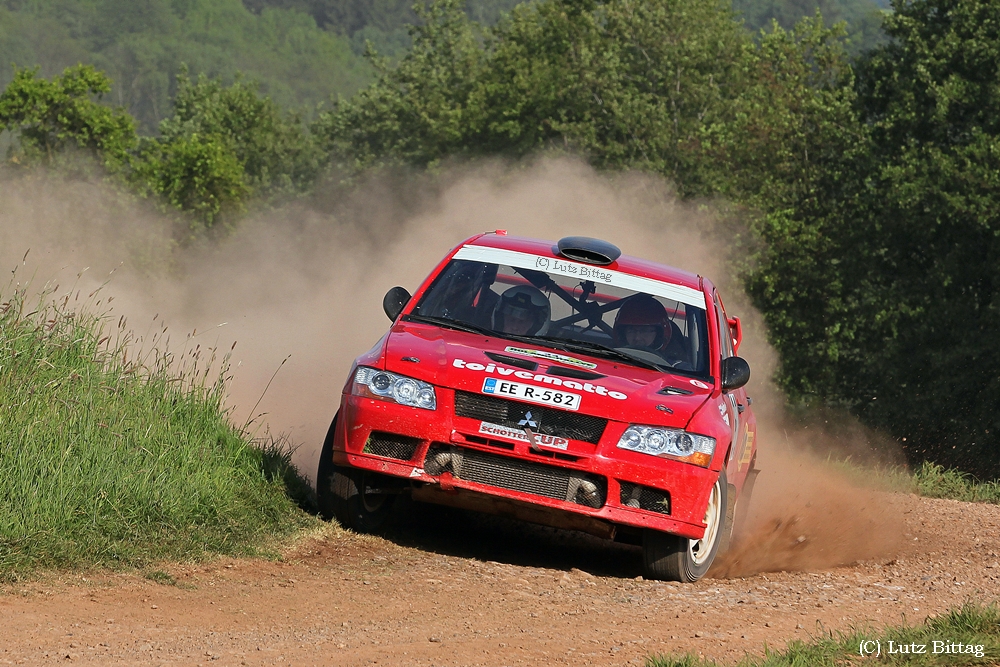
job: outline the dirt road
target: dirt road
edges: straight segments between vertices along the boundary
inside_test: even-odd
[[[691,651],[728,662],[824,629],[843,629],[854,624],[917,621],[969,598],[995,599],[1000,588],[1000,507],[897,495],[891,500],[903,516],[905,541],[892,557],[805,572],[760,573],[742,578],[712,578],[687,586],[640,580],[641,555],[637,548],[598,541],[583,536],[435,508],[402,511],[387,540],[336,531],[303,542],[281,562],[224,559],[205,564],[164,566],[177,585],[157,583],[140,575],[75,575],[9,587],[0,600],[0,664],[168,665],[544,665],[640,665],[649,653]]]

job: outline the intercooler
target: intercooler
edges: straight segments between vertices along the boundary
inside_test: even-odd
[[[424,470],[433,477],[448,471],[456,478],[481,484],[570,502],[593,508],[600,508],[605,504],[607,484],[604,478],[574,470],[541,464],[454,446],[436,444],[429,449],[424,464]]]

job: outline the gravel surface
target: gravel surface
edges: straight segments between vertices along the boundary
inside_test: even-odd
[[[690,652],[727,662],[824,630],[919,621],[968,599],[996,600],[1000,573],[1000,507],[882,494],[882,503],[901,519],[901,532],[889,553],[840,566],[807,567],[805,571],[758,572],[682,585],[642,580],[640,550],[579,535],[431,507],[403,508],[387,539],[356,535],[331,528],[326,534],[305,539],[281,561],[222,559],[210,563],[164,565],[177,585],[157,583],[137,574],[65,575],[8,587],[1,599],[0,664],[169,665],[509,665],[524,664],[639,665],[650,652]],[[717,569],[739,571],[740,560],[753,561],[752,542],[770,552],[790,534],[772,522],[770,531],[747,535],[739,557]],[[792,533],[805,530],[783,547],[791,552],[815,541],[817,529],[798,522]]]

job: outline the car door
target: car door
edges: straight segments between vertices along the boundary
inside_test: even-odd
[[[749,407],[750,400],[744,386],[724,393],[723,400],[728,413],[723,417],[728,419],[732,432],[732,446],[727,465],[727,480],[738,489],[741,489],[752,463],[755,450],[756,425]],[[722,358],[725,359],[736,355],[736,348],[739,338],[732,322],[727,316],[720,296],[717,291],[713,294],[719,325],[719,347]]]

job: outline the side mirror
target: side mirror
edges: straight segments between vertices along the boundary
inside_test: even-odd
[[[740,320],[738,317],[734,317],[727,320],[732,336],[734,352],[738,354],[739,348],[743,338],[742,325]]]
[[[390,289],[385,295],[382,303],[384,311],[391,321],[395,321],[412,296],[408,292],[404,287],[397,286]]]
[[[721,382],[723,391],[729,391],[740,388],[747,384],[750,378],[751,371],[748,362],[744,359],[740,357],[730,357],[722,360],[721,369]]]

